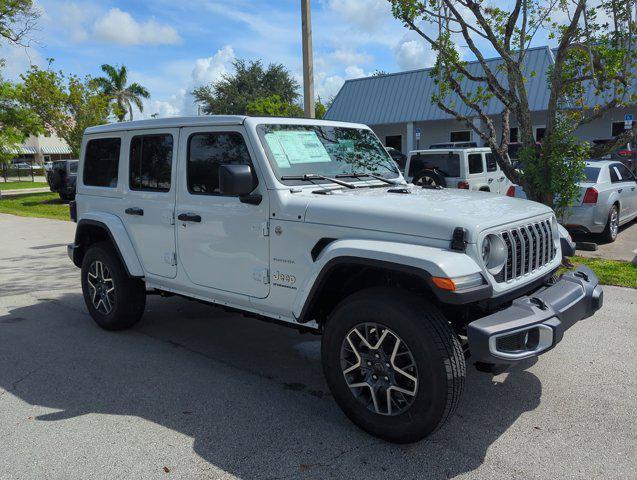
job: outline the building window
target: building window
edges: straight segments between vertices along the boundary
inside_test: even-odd
[[[625,130],[625,123],[623,122],[612,122],[612,126],[611,133],[612,137],[616,137],[623,133]]]
[[[450,132],[450,141],[453,142],[467,142],[471,141],[471,132],[470,130],[466,130],[464,131],[454,131]]]
[[[519,131],[518,127],[511,127],[510,130],[510,140],[509,138],[510,143],[515,143],[519,142]]]
[[[393,148],[399,151],[402,151],[402,136],[400,135],[392,135],[390,136],[386,136],[385,139],[385,146]]]
[[[121,142],[121,138],[102,138],[89,141],[86,147],[84,166],[83,181],[85,185],[91,186],[116,188],[118,181],[118,171]]]
[[[471,154],[468,156],[469,172],[471,174],[483,173],[483,165],[482,154]]]
[[[543,140],[545,133],[546,128],[543,124],[542,126],[536,126],[534,127],[535,139],[537,142],[541,142]]]
[[[130,186],[131,190],[166,192],[170,191],[171,181],[171,171],[173,151],[173,137],[169,134],[160,134],[158,135],[136,136],[132,138],[130,148]]]
[[[199,133],[191,135],[188,144],[187,171],[187,184],[190,194],[211,195],[219,195],[219,167],[224,164],[234,164],[253,165],[243,136],[237,132],[212,132],[210,133]],[[255,175],[255,186],[257,184]]]

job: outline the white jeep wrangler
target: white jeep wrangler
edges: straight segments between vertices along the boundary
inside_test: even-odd
[[[75,240],[68,250],[73,263],[82,269],[81,282],[86,305],[94,320],[103,328],[117,330],[133,326],[143,315],[147,294],[179,294],[322,335],[322,362],[326,379],[336,401],[352,421],[372,434],[394,442],[415,442],[439,428],[458,405],[465,374],[465,361],[469,358],[481,368],[492,368],[535,356],[555,346],[573,323],[592,314],[602,305],[602,291],[593,272],[584,267],[555,279],[564,248],[572,248],[551,210],[543,205],[515,198],[470,191],[426,188],[407,184],[374,133],[364,125],[297,119],[210,116],[120,123],[86,129],[78,174],[76,202],[71,204],[71,217],[78,223]]]
[[[433,145],[429,150],[416,150],[409,152],[405,169],[405,178],[413,184],[483,191],[502,194],[509,194],[509,188],[513,185],[498,165],[490,148],[486,147]]]

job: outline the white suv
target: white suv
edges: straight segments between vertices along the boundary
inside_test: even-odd
[[[528,201],[459,190],[429,189],[407,184],[374,133],[364,125],[309,120],[228,116],[136,121],[89,128],[85,133],[79,166],[76,201],[71,204],[71,216],[77,223],[75,242],[69,246],[69,257],[81,270],[81,283],[87,309],[99,326],[113,331],[133,326],[143,315],[147,293],[176,294],[223,306],[303,330],[322,334],[322,362],[326,379],[336,401],[353,422],[372,434],[394,442],[413,442],[439,428],[458,405],[464,379],[466,357],[486,369],[538,355],[554,346],[573,323],[600,308],[603,296],[594,273],[584,267],[554,279],[564,248],[571,248],[548,207]]]
[[[484,191],[495,193],[506,194],[512,184],[502,171],[489,148],[483,147],[470,147],[464,148],[457,146],[442,149],[434,144],[429,150],[417,150],[409,152],[405,170],[407,179],[415,184]]]

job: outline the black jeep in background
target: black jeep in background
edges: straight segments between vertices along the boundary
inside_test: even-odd
[[[54,161],[51,168],[47,173],[46,178],[51,191],[59,194],[60,198],[64,201],[69,201],[75,199],[76,187],[76,182],[78,166],[78,160],[61,160],[59,161]]]

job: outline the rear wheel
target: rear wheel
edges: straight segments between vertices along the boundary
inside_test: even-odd
[[[92,317],[99,326],[108,330],[119,330],[129,328],[139,321],[144,312],[146,295],[144,284],[141,280],[129,277],[119,257],[109,242],[101,242],[90,246],[84,257],[82,264],[81,279],[83,294],[86,305]]]
[[[619,227],[619,211],[617,205],[613,205],[609,211],[607,223],[602,235],[603,240],[610,242],[614,242],[617,238]]]
[[[402,290],[385,288],[372,288],[352,295],[337,306],[326,324],[322,341],[322,363],[325,376],[336,401],[348,417],[358,426],[371,434],[392,442],[403,443],[418,441],[438,429],[454,411],[459,401],[465,377],[465,362],[460,343],[444,317],[432,304]]]

